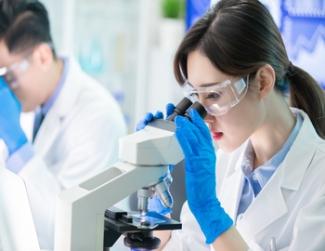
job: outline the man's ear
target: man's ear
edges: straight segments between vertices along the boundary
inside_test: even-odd
[[[276,75],[274,70],[272,66],[268,64],[267,64],[263,66],[257,71],[255,79],[258,87],[258,92],[260,100],[261,99],[268,95],[273,89],[275,84],[276,79]]]
[[[33,60],[43,69],[45,70],[49,68],[52,63],[54,59],[53,54],[51,47],[47,44],[46,43],[42,43],[35,48],[32,57],[33,55]]]

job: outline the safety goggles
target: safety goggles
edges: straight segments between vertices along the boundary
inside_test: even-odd
[[[3,76],[6,81],[12,89],[16,88],[18,86],[17,81],[17,76],[21,75],[21,74],[25,73],[30,65],[28,59],[24,59],[7,67],[1,67],[0,70],[0,76]]]
[[[203,87],[195,88],[187,81],[184,83],[183,87],[184,95],[189,98],[193,102],[199,101],[205,108],[209,114],[213,115],[218,116],[222,115],[226,113],[233,107],[237,105],[245,96],[248,88],[249,76],[235,80],[227,80],[220,83],[216,83],[208,84]]]

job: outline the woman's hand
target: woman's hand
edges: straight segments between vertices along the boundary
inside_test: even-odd
[[[186,177],[185,184],[188,203],[191,210],[198,222],[206,238],[206,242],[209,244],[213,243],[220,235],[232,227],[233,223],[231,219],[221,206],[216,195],[216,156],[209,129],[208,128],[201,117],[194,109],[189,112],[190,120],[181,116],[177,116],[175,120],[176,126],[176,136],[182,148],[185,158],[185,173]]]
[[[141,130],[151,122],[155,120],[156,119],[163,119],[164,117],[163,113],[161,111],[157,111],[154,116],[153,113],[147,113],[142,120],[139,121],[136,126],[136,131],[137,131]],[[172,114],[175,108],[175,107],[173,104],[169,103],[166,106],[166,118]]]

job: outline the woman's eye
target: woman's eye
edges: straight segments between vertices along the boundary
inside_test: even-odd
[[[211,92],[213,93],[209,93],[206,98],[209,99],[210,99],[213,100],[211,99],[215,100],[220,98],[221,94],[222,93]]]
[[[198,96],[199,98],[198,93],[190,93],[189,97],[190,96],[192,98],[198,98]]]

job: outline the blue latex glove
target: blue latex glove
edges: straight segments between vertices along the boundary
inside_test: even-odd
[[[149,199],[148,203],[148,207],[149,211],[154,211],[160,214],[165,215],[171,213],[172,211],[171,209],[164,206],[159,197],[156,193],[152,198]],[[147,113],[144,118],[140,121],[139,122],[136,127],[136,131],[137,131],[141,130],[151,122],[156,119],[163,119],[164,117],[163,113],[159,111],[158,110],[154,116],[152,113]],[[166,117],[170,116],[173,112],[175,108],[176,107],[172,104],[170,103],[166,105]],[[172,172],[174,166],[170,165],[169,168],[169,172]],[[172,177],[170,175],[171,181],[169,182],[172,182]],[[162,180],[166,177],[161,177]]]
[[[206,238],[206,243],[210,244],[224,232],[230,228],[234,223],[221,206],[216,194],[216,158],[215,151],[209,130],[200,115],[195,110],[191,110],[189,113],[191,121],[185,117],[177,116],[175,120],[176,126],[176,135],[185,156],[185,182],[187,199],[190,209],[198,222]]]
[[[21,128],[20,124],[20,120],[21,106],[19,102],[16,97],[9,88],[4,79],[0,76],[0,138],[3,139],[7,146],[10,155],[12,154],[27,142],[27,139],[25,134]]]
[[[158,110],[154,116],[152,113],[147,113],[142,120],[137,123],[136,127],[136,131],[138,131],[142,129],[146,126],[151,122],[156,119],[163,119],[164,117],[163,113],[159,111]],[[176,107],[172,104],[170,103],[166,105],[166,113],[167,117],[171,115],[173,112],[175,108]]]

